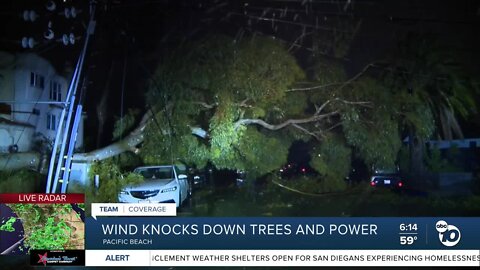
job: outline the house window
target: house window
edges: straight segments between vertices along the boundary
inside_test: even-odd
[[[47,129],[50,130],[55,130],[56,126],[56,116],[53,114],[47,114]]]
[[[61,84],[57,82],[52,80],[50,83],[50,88],[49,99],[55,101],[62,101],[62,97]]]
[[[30,85],[37,88],[44,89],[45,77],[37,73],[33,72],[31,72],[30,79]]]
[[[41,112],[37,109],[35,107],[32,111],[32,114],[35,115],[39,115],[40,113]]]

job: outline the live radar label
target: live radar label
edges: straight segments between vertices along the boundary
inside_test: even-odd
[[[4,193],[0,195],[0,203],[20,203],[43,204],[52,204],[57,203],[61,204],[70,203],[84,203],[84,194],[78,194],[74,193],[70,194],[55,194],[33,193]]]

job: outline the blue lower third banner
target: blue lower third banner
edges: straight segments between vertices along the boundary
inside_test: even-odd
[[[237,217],[225,218],[127,217],[98,217],[97,220],[89,217],[86,221],[86,266],[262,266],[448,266],[480,266],[480,218],[301,218],[297,217],[285,218],[241,218]]]

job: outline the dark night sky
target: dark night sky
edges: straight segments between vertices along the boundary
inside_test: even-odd
[[[466,65],[477,70],[480,57],[480,2],[472,0],[448,1],[354,1],[346,7],[346,1],[320,0],[295,1],[291,0],[249,1],[204,0],[200,1],[179,0],[103,0],[98,2],[97,18],[98,22],[94,39],[90,45],[86,73],[89,82],[85,101],[88,115],[87,130],[97,130],[95,107],[104,91],[109,68],[114,66],[108,101],[109,120],[101,144],[106,144],[110,141],[114,117],[120,114],[123,72],[126,61],[124,108],[144,108],[143,93],[147,80],[159,59],[160,52],[174,48],[179,41],[195,39],[209,33],[221,33],[239,37],[256,32],[260,34],[273,35],[289,44],[301,34],[305,24],[307,32],[314,25],[331,32],[331,20],[362,20],[362,25],[346,58],[338,60],[345,63],[349,74],[353,75],[370,62],[383,57],[396,46],[398,38],[406,33],[433,34],[445,50],[454,50]],[[20,17],[22,11],[27,8],[42,10],[45,1],[5,1],[1,19],[4,25],[0,46],[4,51],[23,52],[16,40],[27,33],[39,34],[47,19],[42,17],[34,24],[24,23]],[[62,71],[76,61],[81,43],[81,39],[75,46],[66,47],[56,42],[40,44],[33,50],[54,63],[58,71]],[[48,17],[54,21],[58,32],[72,31],[81,36],[87,19],[88,1],[66,1],[67,6],[72,4],[84,10],[76,20],[70,21],[58,15]],[[301,64],[306,65],[312,56],[308,49],[311,43],[307,37],[301,42],[304,47],[294,50]],[[467,136],[478,136],[474,130],[466,130]],[[278,20],[274,25],[269,19],[274,17]],[[56,1],[60,7],[64,5],[61,1]],[[93,139],[89,147],[95,147]],[[296,17],[295,24],[290,23]]]

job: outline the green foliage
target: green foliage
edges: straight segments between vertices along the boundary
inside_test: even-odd
[[[345,82],[348,78],[345,72],[344,66],[341,62],[333,60],[323,57],[318,57],[313,65],[313,69],[312,80],[315,84],[320,85],[326,85]],[[316,91],[311,95],[315,95],[316,93],[327,92],[325,91]],[[337,88],[332,86],[328,92],[334,92],[330,90]]]
[[[331,191],[337,191],[344,190],[346,186],[345,178],[349,175],[351,164],[351,149],[338,139],[333,137],[329,137],[318,146],[313,148],[311,154],[312,158],[309,165],[322,175],[322,189],[324,192]]]
[[[235,109],[227,104],[219,106],[215,114],[210,121],[210,128],[211,138],[210,143],[211,147],[210,149],[211,159],[218,168],[235,168],[235,161],[239,159],[237,151],[235,149],[238,145],[245,127],[243,127],[236,129],[233,121],[236,117],[235,113]]]
[[[142,176],[134,173],[123,174],[117,164],[112,159],[108,159],[103,161],[93,164],[90,170],[89,178],[91,182],[86,192],[86,197],[88,201],[87,205],[93,202],[111,202],[109,203],[118,202],[118,196],[122,189],[127,186],[140,183],[144,180]],[[99,185],[98,190],[95,190],[94,183],[94,175],[99,175],[100,182]]]
[[[295,118],[299,118],[304,116],[306,108],[308,108],[308,98],[307,94],[300,92],[290,92],[292,93],[287,93],[286,98],[277,104],[277,107],[270,111],[271,115],[270,116],[271,119],[276,120],[285,119],[286,117]]]
[[[288,148],[294,140],[311,141],[313,132],[319,137],[328,134],[330,141],[321,142],[316,148],[325,158],[312,161],[327,180],[322,183],[333,190],[344,188],[343,178],[347,172],[352,149],[369,166],[394,167],[405,135],[412,130],[416,137],[422,140],[428,139],[440,130],[459,132],[455,112],[464,115],[475,110],[476,104],[471,94],[474,84],[461,71],[448,64],[448,57],[435,50],[428,50],[428,42],[420,43],[410,40],[400,47],[400,52],[386,64],[386,68],[380,65],[367,69],[354,80],[348,80],[343,63],[318,56],[309,76],[314,82],[298,83],[306,77],[293,56],[280,44],[271,38],[255,37],[238,42],[223,36],[211,36],[204,39],[184,44],[164,57],[155,72],[147,94],[147,101],[155,110],[154,120],[146,127],[141,156],[146,164],[156,164],[182,162],[200,167],[211,161],[217,168],[250,170],[252,175],[260,175],[273,171],[285,162]],[[320,113],[337,112],[335,116],[296,126],[291,125],[271,131],[269,127],[238,121],[248,119],[261,120],[273,126],[292,119],[308,119],[327,101],[329,102]],[[336,42],[326,46],[338,56],[346,54],[351,36],[335,34]],[[191,136],[192,128],[201,128],[209,135],[205,138]],[[343,26],[356,31],[359,22],[352,21]],[[299,91],[298,88],[316,87],[320,88]],[[337,151],[333,151],[331,145],[338,145]],[[329,172],[330,167],[336,168]]]
[[[350,145],[358,149],[359,156],[364,160],[367,165],[371,165],[392,167],[395,163],[396,158],[401,146],[401,141],[398,121],[396,120],[397,104],[391,104],[394,99],[393,93],[373,79],[368,78],[364,78],[356,84],[354,89],[356,98],[360,100],[368,100],[372,107],[367,108],[360,106],[355,106],[347,107],[342,115],[343,126],[342,126],[346,141]]]
[[[236,167],[245,171],[252,177],[260,176],[277,169],[287,162],[288,151],[290,144],[278,139],[279,138],[266,130],[267,134],[261,132],[253,127],[249,127],[242,137],[237,151],[240,153],[242,162],[240,163],[241,167]]]
[[[450,139],[463,136],[458,121],[458,116],[465,117],[477,111],[476,95],[478,95],[478,86],[473,77],[469,76],[465,68],[459,65],[461,61],[453,51],[449,52],[440,49],[435,40],[428,36],[416,36],[412,35],[403,38],[398,50],[394,52],[390,64],[390,68],[384,75],[386,84],[397,92],[405,92],[409,91],[416,104],[412,104],[413,109],[421,104],[420,109],[428,119],[416,122],[414,118],[406,116],[406,125],[410,124],[414,126],[416,134],[423,132],[417,129],[423,125],[417,124],[422,122],[434,127],[420,135],[436,133],[441,138]],[[416,114],[417,118],[423,114]]]
[[[261,104],[270,105],[284,99],[287,87],[297,80],[303,78],[303,72],[298,65],[295,60],[283,47],[280,43],[270,38],[257,38],[250,41],[245,41],[239,44],[238,48],[235,52],[231,69],[231,74],[226,78],[229,80],[228,84],[231,85],[231,91],[242,98],[249,98]]]
[[[288,102],[291,98],[286,96],[286,91],[296,80],[304,78],[303,72],[292,55],[278,42],[270,38],[257,37],[239,42],[223,36],[214,36],[189,44],[185,44],[176,51],[166,56],[155,73],[146,98],[156,110],[155,119],[147,126],[141,154],[146,164],[172,163],[178,161],[200,167],[211,161],[217,168],[232,169],[248,169],[252,175],[260,175],[276,169],[286,160],[289,144],[283,145],[284,140],[256,130],[257,126],[246,126],[235,124],[240,119],[247,118],[262,119],[266,121],[281,122],[293,115],[302,116],[307,105],[306,96],[299,95],[296,104]],[[193,127],[202,127],[208,134],[208,138],[200,138],[190,135]],[[290,136],[286,128],[280,131]]]
[[[192,135],[190,130],[186,131],[185,130],[179,131],[175,135],[164,132],[155,124],[152,124],[147,126],[145,133],[145,139],[140,154],[145,164],[157,165],[160,164],[173,164],[179,162],[187,164],[196,164],[200,167],[204,166],[208,160],[209,156],[209,150],[206,145],[202,143],[200,139]]]
[[[14,171],[0,171],[0,188],[1,192],[6,193],[19,193],[34,192],[38,192],[38,189],[43,188],[40,184],[45,177],[45,176],[31,170],[25,169]]]
[[[124,152],[117,156],[112,157],[112,161],[117,164],[119,168],[123,171],[130,171],[139,166],[143,163],[142,158],[137,155],[131,152]]]

